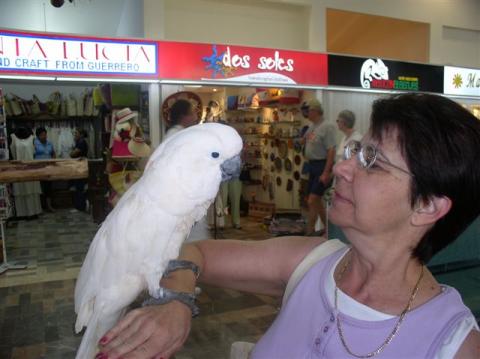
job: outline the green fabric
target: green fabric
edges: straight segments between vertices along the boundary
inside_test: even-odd
[[[111,92],[112,106],[117,107],[135,107],[139,106],[140,98],[140,86],[135,84],[134,85],[128,84],[111,84]]]
[[[221,190],[222,200],[224,207],[226,207],[229,200],[229,207],[233,225],[240,225],[240,201],[242,190],[242,182],[238,179],[234,179],[222,183]]]
[[[480,216],[449,246],[438,253],[430,260],[428,264],[429,266],[456,262],[468,261],[478,259],[480,259],[480,241],[477,239],[480,238]],[[328,233],[329,239],[337,238],[347,243],[347,240],[340,228],[329,222]]]

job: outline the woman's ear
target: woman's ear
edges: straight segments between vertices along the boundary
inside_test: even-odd
[[[432,196],[425,200],[419,200],[415,209],[414,210],[411,221],[412,225],[417,226],[432,225],[447,214],[451,207],[452,203],[449,197],[444,196],[440,197],[436,196]]]

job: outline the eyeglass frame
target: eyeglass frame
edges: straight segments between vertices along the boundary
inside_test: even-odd
[[[373,166],[377,159],[382,162],[410,176],[411,177],[415,177],[412,173],[400,167],[393,164],[382,152],[378,150],[376,146],[372,144],[363,144],[359,141],[355,140],[350,140],[344,147],[344,151],[343,156],[344,160],[348,160],[354,156],[357,158],[357,162],[362,168],[367,170]],[[364,149],[369,146],[373,151],[373,160],[368,164],[365,156]],[[352,154],[352,150],[351,145],[356,144],[359,148],[356,153]],[[379,159],[379,155],[383,157],[383,159]]]

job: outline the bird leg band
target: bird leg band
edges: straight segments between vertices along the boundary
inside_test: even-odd
[[[176,300],[184,304],[189,307],[192,313],[192,317],[196,317],[199,313],[199,309],[195,303],[196,296],[194,294],[183,292],[177,292],[166,288],[160,287],[159,294],[157,298],[151,297],[143,302],[142,306],[160,305],[168,303],[174,300]]]
[[[177,270],[186,269],[190,270],[194,273],[196,278],[198,279],[200,272],[199,267],[194,263],[190,261],[184,260],[170,260],[166,269],[164,273],[163,274],[164,277],[168,276],[171,272],[173,272]]]

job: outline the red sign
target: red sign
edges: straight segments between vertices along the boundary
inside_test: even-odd
[[[327,85],[327,56],[323,54],[304,52],[238,46],[169,42],[159,42],[159,78],[164,79],[200,81],[233,82],[239,82],[251,84],[260,84],[289,85],[293,84],[314,85]]]

